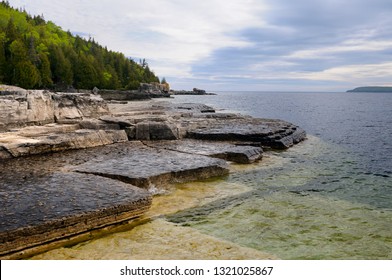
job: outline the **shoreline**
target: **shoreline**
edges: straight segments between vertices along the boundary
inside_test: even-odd
[[[300,128],[285,121],[257,119],[236,114],[216,113],[214,109],[201,104],[176,104],[161,100],[130,102],[123,104],[108,104],[95,96],[64,94],[53,95],[40,91],[30,92],[24,97],[7,96],[3,104],[18,103],[14,108],[26,107],[26,124],[17,123],[20,128],[5,128],[0,135],[0,165],[4,171],[2,175],[2,208],[1,258],[24,258],[54,244],[66,244],[83,235],[90,236],[91,231],[134,220],[150,208],[154,192],[159,192],[178,182],[186,182],[226,175],[229,171],[228,162],[247,164],[261,160],[264,148],[286,149],[304,140],[307,134]],[[119,207],[118,196],[129,194],[124,201],[124,208]],[[30,123],[45,123],[47,119],[55,121],[45,125],[30,127]],[[30,111],[39,110],[45,114],[29,116]],[[18,210],[15,205],[24,205]],[[24,193],[17,195],[25,188]]]

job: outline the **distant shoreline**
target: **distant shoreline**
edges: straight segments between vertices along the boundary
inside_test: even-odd
[[[392,93],[392,87],[388,87],[374,86],[369,86],[367,87],[359,87],[352,90],[348,90],[347,92],[368,92],[372,93],[377,92],[388,92]]]

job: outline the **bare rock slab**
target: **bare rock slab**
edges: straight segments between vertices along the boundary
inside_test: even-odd
[[[243,164],[247,164],[255,162],[262,159],[263,153],[263,149],[259,146],[241,145],[233,143],[225,142],[202,141],[196,140],[185,139],[178,141],[158,141],[144,142],[149,146],[161,149],[176,151],[183,153],[198,155],[202,155],[211,157],[218,158],[237,163]]]
[[[139,142],[131,142],[127,143],[127,149],[123,150],[119,154],[115,154],[110,157],[99,157],[77,166],[71,170],[82,173],[98,175],[123,181],[142,188],[150,188],[152,187],[163,188],[172,183],[183,182],[198,180],[225,175],[229,173],[227,162],[223,160],[199,155],[189,154],[166,150],[148,147]]]
[[[40,127],[36,128],[36,133],[31,132],[29,127],[21,130],[21,131],[5,133],[0,134],[0,159],[14,158],[32,155],[49,153],[77,149],[81,149],[101,146],[128,141],[128,137],[125,131],[121,130],[102,130],[82,129],[66,131],[66,128],[70,126],[65,124],[64,133],[57,131],[53,132],[54,126],[46,127]],[[63,127],[61,125],[57,127]]]
[[[86,174],[56,172],[49,174],[45,174],[39,177],[35,176],[29,177],[25,174],[22,180],[2,181],[0,187],[0,202],[2,206],[0,210],[0,257],[12,253],[70,236],[138,217],[150,207],[152,198],[149,192],[124,183],[109,179]]]
[[[191,128],[187,133],[187,137],[190,138],[202,140],[219,141],[238,141],[259,143],[264,146],[276,149],[286,149],[302,141],[306,138],[306,133],[302,128],[287,122],[280,120],[257,119],[249,117],[238,116],[237,118],[231,118],[223,119],[210,116],[211,119],[201,127]]]

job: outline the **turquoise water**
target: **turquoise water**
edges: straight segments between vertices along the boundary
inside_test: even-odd
[[[392,259],[392,180],[391,176],[392,164],[391,144],[392,126],[392,95],[384,94],[376,94],[318,93],[222,93],[214,97],[176,97],[176,101],[200,102],[259,117],[279,118],[291,121],[305,128],[310,135],[307,141],[287,151],[267,155],[274,164],[260,164],[254,168],[233,173],[226,179],[228,183],[242,184],[252,189],[248,192],[215,201],[203,206],[192,208],[167,217],[169,221],[199,230],[204,233],[248,247],[274,254],[283,259]]]

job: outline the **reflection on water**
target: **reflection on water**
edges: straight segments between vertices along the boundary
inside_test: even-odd
[[[260,163],[248,166],[240,165],[233,165],[231,174],[227,178],[178,185],[170,192],[155,197],[152,208],[143,218],[151,220],[128,231],[114,234],[69,248],[59,249],[34,257],[48,259],[237,259],[253,259],[278,257],[284,259],[392,259],[392,245],[391,178],[366,172],[359,166],[358,159],[333,144],[328,144],[315,137],[310,136],[308,140],[287,151],[281,152],[269,152]]]

